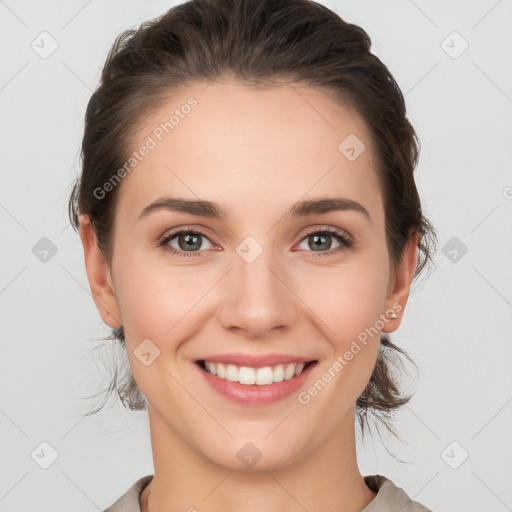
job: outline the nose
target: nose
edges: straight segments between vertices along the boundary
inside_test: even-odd
[[[237,255],[234,259],[234,266],[224,280],[222,294],[222,302],[218,310],[219,319],[224,328],[231,331],[238,331],[250,338],[264,338],[273,330],[283,331],[293,325],[297,317],[300,302],[287,283],[287,273],[283,265],[279,265],[271,256],[271,251],[264,251],[260,256],[250,263]]]

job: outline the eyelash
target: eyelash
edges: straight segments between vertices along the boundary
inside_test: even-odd
[[[340,247],[326,251],[321,251],[311,256],[314,257],[318,257],[329,256],[339,252],[347,251],[353,247],[354,241],[343,231],[339,229],[331,227],[326,228],[316,228],[306,233],[301,239],[299,243],[311,235],[328,233],[327,234],[335,235],[341,243]],[[205,251],[179,251],[169,246],[164,247],[170,241],[178,235],[184,234],[199,235],[208,239],[209,239],[203,232],[195,230],[188,228],[190,229],[178,230],[167,235],[160,241],[158,245],[171,253],[180,257],[196,257],[198,253]],[[308,251],[312,253],[316,251]]]

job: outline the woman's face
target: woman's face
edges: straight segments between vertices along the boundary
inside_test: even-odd
[[[354,403],[369,381],[378,353],[381,332],[397,329],[408,294],[412,268],[399,267],[393,275],[386,245],[384,207],[376,172],[376,157],[361,118],[313,88],[275,87],[261,90],[233,82],[196,85],[176,96],[147,120],[132,148],[139,155],[126,168],[116,212],[114,245],[111,273],[107,270],[105,290],[93,294],[105,322],[113,327],[125,325],[127,353],[135,380],[149,403],[150,419],[171,438],[188,445],[215,463],[240,470],[249,467],[244,455],[263,454],[257,468],[276,469],[307,456],[336,434],[351,432]],[[228,360],[250,368],[239,372],[227,370],[232,379],[280,379],[279,372],[259,369],[293,361],[317,361],[300,375],[272,384],[240,384],[211,375],[198,365],[197,360],[219,360],[233,353],[241,358]],[[213,216],[211,206],[193,214],[188,207],[173,209],[171,199],[214,202],[224,216]],[[344,208],[296,207],[319,199],[347,201]],[[201,234],[178,234],[160,246],[165,236],[188,229]],[[383,315],[392,308],[399,316],[393,321]],[[168,199],[169,207],[146,208]],[[259,361],[242,358],[262,355]],[[342,237],[324,230],[338,230]]]

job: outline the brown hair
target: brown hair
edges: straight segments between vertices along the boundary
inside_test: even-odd
[[[311,0],[192,0],[173,7],[162,16],[121,33],[114,42],[103,69],[100,83],[88,103],[81,151],[82,175],[75,181],[69,202],[69,216],[74,229],[79,230],[79,214],[88,214],[96,233],[98,246],[111,266],[114,217],[121,183],[100,200],[93,191],[110,179],[116,170],[120,169],[132,150],[131,143],[138,124],[170,94],[195,82],[219,81],[229,76],[249,85],[258,85],[301,82],[321,89],[345,106],[354,109],[366,123],[378,158],[379,176],[385,205],[387,246],[394,268],[400,261],[406,244],[414,233],[419,233],[417,276],[432,257],[436,242],[435,230],[423,214],[413,174],[418,161],[419,141],[407,117],[403,95],[387,67],[370,51],[371,39],[361,27],[346,22],[328,8]],[[401,397],[394,369],[400,353],[412,361],[402,349],[392,343],[388,335],[382,334],[378,358],[370,381],[355,404],[363,434],[369,410],[396,436],[390,425],[390,414],[407,402],[412,396]],[[145,409],[148,404],[126,366],[120,378],[116,369],[105,399],[115,390],[125,407],[135,410]],[[127,365],[124,329],[121,325],[106,339],[119,341]]]

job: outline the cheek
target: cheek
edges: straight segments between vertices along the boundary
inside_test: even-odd
[[[389,279],[387,258],[379,258],[379,252],[374,254],[359,260],[353,259],[354,263],[342,265],[337,268],[322,269],[322,274],[310,272],[308,277],[304,279],[302,286],[304,296],[310,297],[308,301],[314,311],[331,329],[329,336],[343,349],[344,344],[350,341],[366,328],[374,325],[383,311]]]
[[[158,263],[150,262],[150,258],[143,253],[127,254],[118,263],[116,275],[120,285],[116,287],[119,307],[126,334],[127,346],[133,350],[143,339],[151,339],[163,352],[172,353],[169,349],[180,342],[178,333],[190,330],[189,322],[193,319],[195,307],[199,312],[201,299],[217,280],[209,277],[211,273],[189,267],[180,267],[167,264],[164,257]]]
[[[153,401],[159,398],[152,395],[155,391],[164,392],[163,387],[169,385],[168,393],[172,392],[172,380],[166,372],[174,373],[176,367],[175,354],[183,340],[184,328],[188,336],[191,328],[188,323],[191,318],[190,311],[199,300],[189,280],[184,279],[183,274],[175,269],[171,272],[170,268],[156,267],[136,261],[129,262],[126,258],[123,270],[124,274],[119,276],[123,283],[119,291],[122,321],[125,329],[126,347],[132,373],[139,387],[148,400]],[[150,356],[142,356],[148,352]]]
[[[117,261],[114,262],[116,283],[116,296],[126,336],[127,346],[132,350],[142,341],[147,338],[154,340],[160,339],[175,323],[169,313],[175,300],[175,295],[170,288],[170,283],[158,278],[157,272],[147,262],[143,255],[134,251],[130,252],[126,246],[119,240]]]
[[[318,295],[317,304],[323,306],[323,312],[319,315],[327,327],[323,331],[330,345],[330,349],[321,373],[313,385],[313,389],[305,389],[306,398],[312,400],[321,411],[325,411],[325,418],[329,418],[329,428],[335,428],[343,419],[368,384],[375,366],[380,345],[380,316],[383,311],[383,299],[386,289],[386,283],[379,274],[380,271],[361,273],[353,269],[344,275],[340,274],[338,278],[331,281],[333,287],[338,285],[339,292],[332,291],[329,297]]]
[[[331,373],[325,375],[325,379],[330,379],[333,374],[337,376],[331,379],[336,382],[332,388],[337,390],[333,399],[339,403],[339,407],[356,400],[367,384],[371,376],[378,354],[380,343],[381,314],[384,313],[384,304],[388,283],[388,260],[377,251],[363,261],[342,267],[336,272],[331,272],[329,282],[329,290],[322,288],[316,290],[312,303],[315,304],[315,310],[328,328],[323,331],[330,341],[334,353],[327,363]]]

